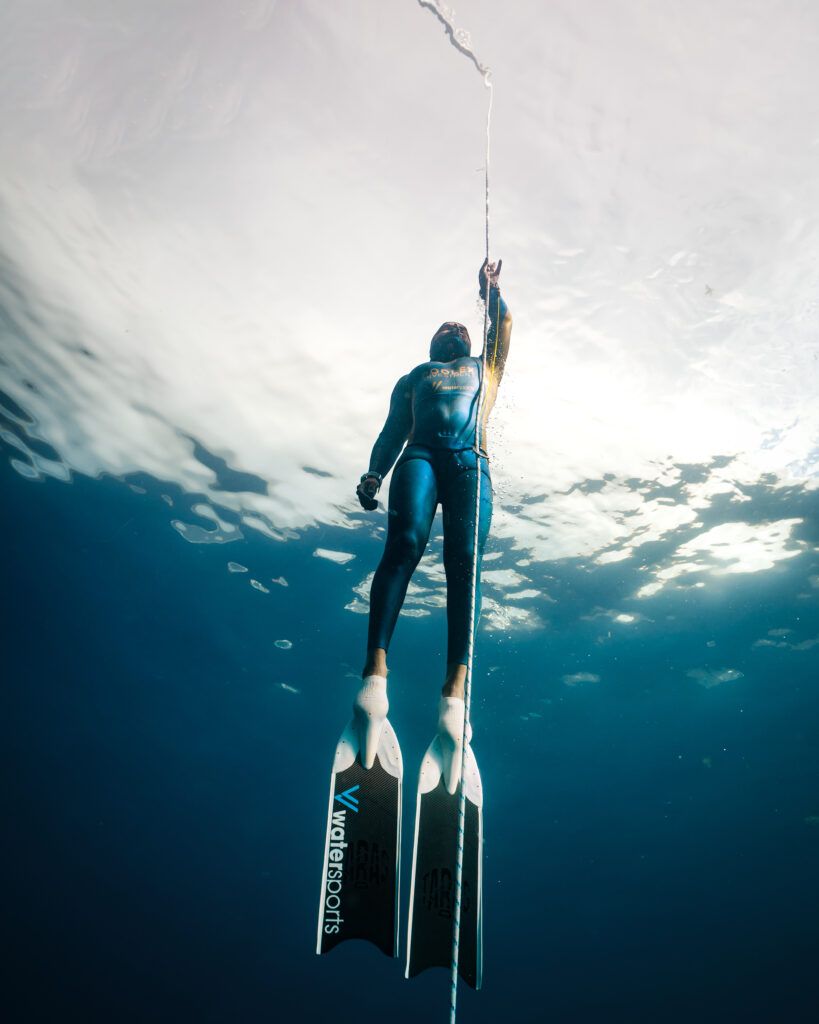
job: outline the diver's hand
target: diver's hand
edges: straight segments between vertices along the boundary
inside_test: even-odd
[[[365,474],[361,479],[356,489],[357,496],[362,507],[368,511],[374,511],[378,506],[375,496],[380,488],[381,480],[377,475],[369,474]]]
[[[490,263],[486,258],[479,271],[479,287],[480,297],[486,299],[487,280],[491,288],[499,289],[498,279],[502,268],[502,259],[495,263]]]

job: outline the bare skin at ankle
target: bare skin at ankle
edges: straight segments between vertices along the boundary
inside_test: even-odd
[[[466,665],[456,663],[448,665],[446,681],[442,689],[442,696],[464,699],[466,675],[467,669]]]
[[[386,678],[388,673],[386,657],[386,651],[381,648],[377,648],[372,651],[368,652],[364,668],[362,672],[362,678],[374,675]]]
[[[447,675],[442,691],[442,696],[463,699],[465,690],[466,673],[467,669],[464,664],[454,663],[447,666]],[[386,655],[386,651],[380,647],[368,653],[364,668],[362,672],[362,678],[374,675],[386,678],[388,673]]]

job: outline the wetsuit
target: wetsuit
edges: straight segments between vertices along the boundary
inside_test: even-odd
[[[397,382],[392,394],[388,417],[371,454],[370,471],[385,476],[400,455],[390,484],[388,530],[385,549],[371,587],[368,650],[387,650],[411,577],[425,549],[438,503],[442,506],[444,541],[444,564],[447,583],[448,665],[467,663],[475,515],[475,485],[479,466],[481,483],[476,621],[480,608],[480,560],[492,519],[492,490],[486,451],[486,423],[496,396],[508,352],[512,320],[497,288],[490,288],[490,327],[487,340],[487,382],[481,422],[477,423],[482,359],[467,355],[446,363],[429,361],[418,366]]]

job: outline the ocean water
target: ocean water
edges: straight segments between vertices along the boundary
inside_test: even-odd
[[[229,544],[186,545],[168,523],[174,513],[193,521],[190,496],[150,478],[28,482],[3,461],[5,572],[3,723],[8,1000],[17,1005],[14,1020],[344,1020],[388,1007],[393,1020],[444,1017],[448,977],[438,970],[406,983],[400,966],[364,943],[348,943],[322,959],[313,954],[329,767],[337,734],[347,718],[365,621],[343,612],[353,569],[313,555],[317,547],[346,551],[367,566],[379,557],[377,538],[319,527],[283,545],[252,534]],[[462,1020],[489,1020],[511,1011],[525,1021],[714,1020],[809,1021],[816,1006],[819,720],[815,697],[818,618],[814,591],[795,562],[727,589],[688,589],[658,599],[638,630],[592,611],[601,601],[619,608],[640,566],[598,569],[569,561],[533,573],[555,596],[550,629],[521,639],[485,632],[478,647],[473,739],[486,788],[485,985],[481,993],[461,992]],[[441,672],[442,614],[401,621],[394,652],[391,715],[404,751],[408,792],[432,731]],[[816,506],[797,490],[788,497],[790,514],[815,517]]]
[[[448,974],[435,970],[407,983],[400,963],[354,941],[319,959],[314,953],[329,770],[363,662],[369,580],[383,548],[385,510],[364,514],[352,498],[397,377],[422,360],[434,327],[456,316],[481,334],[474,275],[482,256],[483,84],[417,3],[278,3],[19,3],[5,5],[0,180],[0,505],[3,541],[2,696],[5,1020],[268,1022],[447,1019]],[[798,2],[675,3],[491,4],[464,0],[457,15],[494,75],[492,233],[516,327],[493,428],[494,523],[484,563],[485,602],[476,651],[473,743],[485,786],[485,987],[459,994],[459,1020],[541,1022],[809,1022],[819,1013],[815,968],[819,939],[819,356],[815,269],[819,257],[816,11]],[[405,756],[405,855],[417,769],[435,725],[445,634],[439,520],[401,617],[391,653],[390,714]]]

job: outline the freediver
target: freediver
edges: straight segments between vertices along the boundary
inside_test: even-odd
[[[479,293],[484,302],[489,288],[484,403],[477,421],[483,358],[470,355],[471,341],[465,325],[446,321],[432,336],[428,358],[395,384],[386,421],[372,451],[368,471],[361,477],[356,493],[363,508],[371,511],[377,507],[376,495],[384,477],[396,463],[389,490],[387,535],[384,552],[372,582],[366,659],[362,675],[362,686],[354,702],[354,716],[358,722],[363,765],[372,766],[388,707],[386,691],[388,648],[412,574],[424,552],[438,504],[442,507],[444,543],[443,557],[447,586],[447,668],[439,712],[439,731],[457,748],[462,744],[463,701],[467,668],[476,501],[476,477],[480,478],[480,499],[475,626],[480,612],[480,564],[492,517],[492,488],[486,448],[486,423],[495,401],[509,349],[512,319],[498,285],[502,263],[485,260],[479,271]]]

